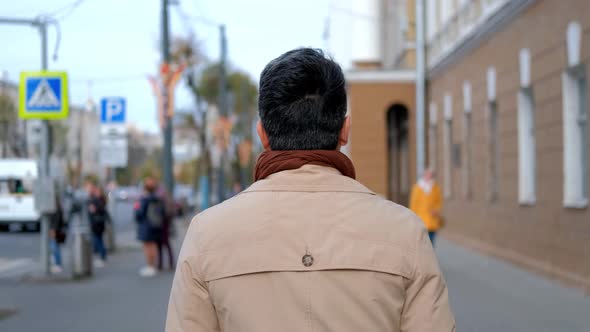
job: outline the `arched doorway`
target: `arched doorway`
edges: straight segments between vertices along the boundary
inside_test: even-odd
[[[407,107],[401,104],[393,104],[387,111],[388,154],[388,185],[389,199],[399,204],[408,206],[410,189],[409,176],[409,145],[408,147],[409,113]]]

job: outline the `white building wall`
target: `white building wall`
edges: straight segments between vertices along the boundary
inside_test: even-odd
[[[353,22],[352,45],[353,45],[352,54],[352,62],[381,62],[381,53],[380,18],[381,0],[365,0],[363,1],[354,1],[351,6],[353,13],[358,17]]]

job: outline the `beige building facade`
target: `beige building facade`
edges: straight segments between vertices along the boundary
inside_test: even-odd
[[[381,196],[386,197],[394,201],[407,205],[412,181],[416,178],[415,169],[415,76],[413,71],[382,71],[378,73],[357,72],[348,74],[349,104],[351,120],[351,132],[349,154],[355,164],[359,180]]]
[[[350,22],[347,34],[352,38],[346,41],[352,46],[351,59],[351,68],[346,72],[349,98],[349,114],[351,118],[351,142],[345,150],[354,161],[359,180],[379,195],[407,205],[412,182],[416,180],[415,165],[415,43],[414,0],[369,0],[350,2],[350,8],[345,10]]]
[[[530,1],[515,0],[511,1],[429,1],[429,9],[439,12],[426,17],[445,17],[438,27],[431,22],[428,43],[429,75],[428,84],[430,162],[437,171],[446,199],[444,211],[448,224],[445,233],[452,238],[572,284],[590,289],[590,211],[588,207],[588,152],[590,144],[588,133],[588,105],[590,65],[590,2],[583,0],[556,1],[546,0]],[[448,2],[450,8],[442,10],[435,7]]]
[[[443,232],[449,238],[576,286],[590,289],[590,211],[588,204],[590,183],[589,170],[590,139],[588,120],[588,107],[590,64],[590,2],[586,0],[425,0],[427,87],[425,132],[427,165],[435,170],[445,197],[444,214],[448,223]],[[359,179],[377,193],[406,205],[409,187],[416,179],[416,143],[414,57],[415,1],[369,0],[353,2],[351,22],[352,67],[347,74],[352,122],[351,144],[347,151],[355,162]]]

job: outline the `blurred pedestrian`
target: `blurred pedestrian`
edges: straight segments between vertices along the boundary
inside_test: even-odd
[[[158,255],[157,248],[158,243],[162,240],[166,215],[166,209],[165,202],[157,194],[157,190],[158,186],[155,179],[151,177],[144,178],[144,192],[140,199],[136,204],[135,209],[135,217],[138,227],[137,235],[139,240],[143,243],[143,248],[146,261],[146,266],[140,269],[139,274],[143,277],[154,277],[157,273],[156,259]]]
[[[87,210],[92,234],[93,245],[94,253],[100,256],[94,261],[94,266],[98,268],[104,267],[107,258],[107,254],[103,236],[105,231],[106,225],[109,219],[107,208],[107,202],[106,197],[102,189],[99,187],[98,182],[95,178],[90,177],[86,179],[85,187],[88,194]]]
[[[265,150],[256,161],[254,184],[238,195],[197,215],[190,224],[179,257],[170,297],[166,327],[167,332],[210,331],[333,331],[344,332],[371,331],[410,332],[426,331],[455,332],[455,321],[449,305],[447,288],[431,244],[419,218],[405,208],[380,197],[357,181],[353,162],[339,149],[348,143],[350,120],[347,116],[346,82],[340,66],[317,49],[301,48],[286,53],[267,64],[260,77],[258,134]]]
[[[429,237],[433,245],[435,241],[437,231],[442,227],[442,222],[441,211],[443,202],[440,188],[435,179],[435,172],[430,169],[426,169],[422,177],[412,188],[410,200],[410,209],[416,213],[422,220],[428,231]]]
[[[67,228],[64,215],[63,210],[59,196],[56,196],[56,210],[50,217],[49,233],[50,239],[50,247],[53,257],[53,263],[51,267],[51,272],[57,274],[63,272],[63,266],[62,261],[61,250],[60,246],[65,243],[66,237],[67,231],[66,233]]]
[[[158,250],[158,270],[163,270],[163,265],[164,258],[163,251],[166,250],[168,258],[168,268],[173,271],[175,269],[174,254],[170,240],[173,230],[174,224],[174,220],[177,214],[177,208],[175,202],[164,187],[160,186],[158,190],[158,195],[164,203],[165,209],[165,217],[160,240],[157,242]]]

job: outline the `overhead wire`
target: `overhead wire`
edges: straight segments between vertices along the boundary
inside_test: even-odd
[[[72,82],[85,82],[92,81],[93,83],[97,83],[101,84],[102,83],[123,82],[137,81],[142,80],[146,80],[147,74],[130,74],[128,75],[121,75],[105,76],[93,77],[73,79]]]
[[[59,22],[60,21],[55,21],[51,24],[53,24],[56,30],[56,43],[54,47],[53,62],[57,61],[58,57],[58,53],[61,42],[61,28]]]
[[[44,16],[52,17],[58,21],[61,21],[73,14],[76,9],[83,3],[87,0],[77,0],[75,1],[70,3],[52,12],[44,14]]]
[[[183,9],[180,4],[175,5],[176,12],[179,17],[180,18],[185,29],[188,33],[191,39],[195,37],[195,31],[188,15]]]
[[[38,15],[38,19],[45,20],[50,24],[54,26],[56,30],[56,43],[54,47],[53,61],[57,61],[58,57],[58,53],[61,42],[61,32],[60,21],[62,21],[73,14],[78,7],[83,4],[87,0],[77,0],[70,3],[51,12],[43,14]]]

